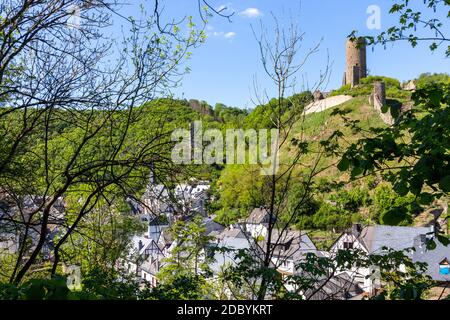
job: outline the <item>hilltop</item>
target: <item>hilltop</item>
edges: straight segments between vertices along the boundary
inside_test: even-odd
[[[321,158],[319,165],[324,169],[315,178],[315,191],[306,208],[302,208],[305,212],[301,219],[293,223],[299,229],[338,231],[347,227],[354,222],[392,224],[392,221],[383,219],[389,210],[402,210],[406,212],[407,219],[396,221],[395,225],[425,225],[430,223],[428,207],[420,205],[412,195],[400,197],[389,183],[384,182],[381,176],[368,177],[349,183],[349,174],[341,172],[338,168],[340,154]],[[293,141],[301,136],[304,141],[311,141],[309,148],[313,148],[321,142],[339,131],[341,137],[339,146],[342,151],[352,143],[363,137],[365,130],[372,128],[384,128],[388,125],[383,120],[380,113],[374,109],[370,101],[373,85],[377,80],[386,82],[387,102],[391,110],[403,110],[411,107],[411,83],[414,83],[415,89],[434,82],[449,81],[450,76],[425,74],[416,79],[403,84],[395,79],[383,77],[369,77],[362,79],[360,85],[353,87],[345,86],[330,93],[330,97],[343,96],[352,96],[350,100],[321,112],[306,114],[301,120],[294,124],[289,140]],[[262,185],[262,180],[256,176],[251,166],[232,166],[226,166],[221,170],[219,179],[215,182],[217,189],[216,195],[218,200],[212,207],[212,211],[216,213],[218,221],[227,225],[241,219],[246,218],[251,209],[260,205],[263,201],[260,194],[251,190]],[[267,115],[268,106],[259,106],[245,118],[244,123],[248,123],[248,119],[256,118],[258,123],[268,123],[262,115]],[[296,146],[290,142],[281,152],[280,161],[281,165],[291,163]],[[302,163],[294,171],[296,176],[302,176],[314,159],[314,154],[309,154],[302,158]],[[352,123],[363,130],[352,130]],[[319,237],[324,235],[319,233]]]

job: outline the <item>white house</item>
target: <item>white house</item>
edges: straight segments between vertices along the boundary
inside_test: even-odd
[[[205,182],[192,181],[188,183],[180,184],[176,185],[174,189],[170,189],[165,185],[157,183],[152,173],[146,190],[141,199],[142,205],[130,201],[134,211],[141,213],[141,220],[146,221],[150,221],[156,216],[160,217],[164,215],[171,224],[175,221],[175,216],[188,216],[197,213],[206,216],[206,204],[209,198],[210,185]]]
[[[128,272],[145,281],[150,283],[153,287],[157,285],[157,274],[164,264],[163,259],[169,256],[174,245],[168,225],[155,218],[153,221],[149,223],[148,230],[144,235],[131,237],[132,247],[128,256],[125,262]]]
[[[358,249],[370,255],[382,255],[386,253],[385,248],[397,251],[402,251],[408,249],[412,250],[406,252],[412,256],[413,248],[415,245],[415,240],[417,236],[432,237],[434,227],[410,227],[388,226],[376,225],[363,227],[356,223],[352,228],[341,235],[330,248],[329,252],[332,257],[338,250],[343,250]],[[354,268],[342,271],[355,278],[353,279],[359,283],[364,291],[369,295],[375,294],[377,289],[381,288],[381,282],[379,274],[376,269],[371,267],[365,268]],[[399,266],[400,270],[403,267]]]
[[[245,222],[245,231],[251,235],[251,237],[255,239],[260,238],[265,238],[267,235],[269,225],[270,217],[269,211],[263,207],[258,207],[260,208],[255,208]]]

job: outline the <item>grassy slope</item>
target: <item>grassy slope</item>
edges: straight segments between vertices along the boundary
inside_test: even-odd
[[[344,150],[350,144],[362,138],[362,134],[354,134],[350,128],[345,127],[343,119],[339,116],[333,116],[331,115],[335,109],[346,110],[351,111],[345,116],[352,121],[359,121],[359,126],[365,129],[372,127],[384,127],[386,126],[378,113],[370,105],[367,97],[356,97],[351,100],[339,106],[327,110],[323,112],[311,114],[306,116],[303,122],[298,122],[294,127],[292,137],[300,138],[304,133],[304,139],[317,141],[329,137],[334,131],[339,130],[344,133],[340,146]],[[324,158],[320,163],[323,168],[331,166],[319,174],[319,178],[324,178],[330,181],[348,181],[349,175],[341,172],[336,168],[336,164],[340,161],[339,156],[328,158]],[[309,233],[315,244],[322,250],[326,249],[339,237],[340,233],[335,233],[331,231],[311,230]],[[281,155],[281,163],[291,159],[295,151],[284,150]],[[302,158],[303,163],[311,163],[315,160],[315,155],[308,155]]]
[[[357,97],[343,104],[319,113],[310,114],[305,117],[304,121],[297,122],[292,131],[291,136],[300,139],[303,135],[303,140],[312,141],[316,141],[311,148],[314,150],[317,148],[317,141],[325,139],[338,129],[344,134],[340,142],[340,146],[343,150],[351,143],[356,141],[362,137],[362,135],[353,133],[351,129],[344,126],[344,120],[339,116],[331,116],[332,112],[337,108],[341,110],[350,110],[346,117],[353,121],[359,121],[359,126],[365,129],[372,127],[384,127],[385,125],[376,111],[369,105],[368,98],[364,97]],[[281,164],[291,163],[295,152],[294,147],[291,145],[282,150],[280,160]],[[339,179],[339,180],[346,179],[346,174],[343,174],[334,166],[322,172],[320,176]],[[338,156],[329,158],[323,158],[320,162],[321,166],[324,167],[337,163],[339,160]],[[305,164],[312,163],[318,157],[314,154],[309,154],[302,157],[301,162]]]

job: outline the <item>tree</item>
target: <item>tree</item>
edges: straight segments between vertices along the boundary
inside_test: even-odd
[[[365,175],[379,173],[388,181],[392,183],[395,191],[402,197],[411,193],[417,200],[419,204],[427,205],[437,198],[448,197],[450,190],[450,159],[448,154],[450,133],[448,125],[450,100],[450,87],[446,84],[431,84],[425,88],[417,90],[412,97],[414,105],[410,110],[403,111],[394,125],[384,129],[370,129],[371,136],[364,138],[351,145],[345,153],[338,167],[343,171],[350,170],[353,178]],[[406,218],[406,212],[393,211],[392,215],[395,220]],[[445,241],[440,235],[441,240]]]
[[[183,36],[175,24],[160,26],[158,13],[148,16],[144,11],[141,18],[123,18],[118,1],[55,1],[47,2],[29,0],[25,1],[1,1],[0,6],[0,98],[2,105],[0,112],[0,184],[17,209],[2,218],[2,226],[13,226],[21,236],[16,260],[9,281],[20,284],[33,265],[42,263],[41,255],[50,235],[50,227],[56,226],[61,235],[55,247],[56,266],[59,256],[59,250],[82,221],[96,206],[100,198],[108,202],[111,197],[120,195],[124,198],[142,188],[142,177],[147,176],[149,165],[153,162],[160,172],[167,172],[169,165],[170,137],[163,125],[165,118],[160,116],[154,116],[152,126],[156,129],[144,141],[133,140],[133,126],[142,116],[140,106],[175,85],[180,74],[179,65],[189,54],[189,50],[204,40],[204,35],[191,21],[187,21],[187,35]],[[55,217],[55,207],[73,194],[77,196],[80,203],[76,217],[68,223]],[[122,42],[108,35],[108,28],[115,18],[126,24]],[[33,197],[33,204],[25,204],[29,199]],[[55,266],[50,273],[55,274]]]
[[[449,142],[450,133],[448,123],[450,119],[450,85],[445,80],[425,82],[422,77],[418,90],[412,94],[413,107],[400,112],[391,109],[391,113],[397,118],[395,124],[385,129],[369,129],[369,138],[364,138],[351,145],[342,158],[339,167],[342,171],[350,171],[353,178],[368,174],[381,173],[387,181],[391,182],[396,192],[401,196],[412,194],[420,204],[429,205],[436,199],[449,197],[450,191],[450,147]],[[422,41],[431,41],[430,49],[434,51],[442,44],[450,40],[445,34],[445,22],[438,19],[435,12],[442,12],[449,8],[450,2],[446,0],[428,0],[424,1],[427,7],[426,11],[434,11],[435,16],[425,21],[422,12],[413,10],[410,1],[406,0],[393,4],[390,13],[400,13],[399,26],[395,26],[379,35],[376,40],[372,37],[366,37],[371,44],[385,44],[390,41],[408,40],[413,46]],[[407,219],[408,212],[400,207],[385,214],[383,218],[386,221],[396,222]],[[405,32],[409,30],[416,30],[417,26],[422,26],[435,35],[430,37],[424,37],[413,34],[405,37]],[[450,241],[441,231],[439,224],[435,223],[436,229],[436,238],[445,245],[449,245]],[[385,106],[383,112],[389,112],[389,106]],[[445,54],[450,55],[450,46]],[[430,241],[430,246],[434,247],[434,241]],[[449,14],[443,19],[449,19]]]
[[[436,51],[440,46],[448,44],[445,55],[450,57],[450,35],[446,34],[448,29],[447,24],[450,17],[450,2],[447,0],[424,0],[422,9],[418,10],[415,2],[408,0],[401,0],[394,3],[389,12],[391,14],[399,14],[399,24],[389,28],[375,37],[369,36],[365,37],[369,45],[376,45],[380,44],[384,46],[389,42],[406,41],[410,43],[415,48],[419,42],[424,42],[431,43],[429,46],[431,51]],[[350,36],[356,40],[356,30]]]
[[[246,183],[239,195],[246,197],[249,205],[259,204],[267,210],[268,216],[267,234],[262,242],[248,237],[251,244],[250,249],[236,252],[235,258],[236,266],[231,266],[228,272],[224,271],[225,279],[240,292],[237,296],[241,297],[244,291],[247,299],[265,299],[269,297],[279,297],[280,291],[284,293],[286,283],[277,270],[282,262],[281,258],[275,263],[273,259],[276,248],[286,236],[294,222],[304,213],[303,206],[307,207],[315,190],[314,179],[328,167],[321,162],[327,155],[331,155],[336,146],[337,136],[320,137],[321,132],[314,132],[313,135],[319,137],[315,142],[303,127],[306,116],[306,107],[311,100],[311,90],[307,90],[302,94],[289,96],[289,92],[294,91],[296,83],[295,77],[300,72],[310,56],[318,51],[319,44],[305,51],[302,57],[300,53],[304,37],[295,24],[291,23],[286,29],[282,28],[274,16],[276,26],[271,34],[262,24],[259,35],[253,30],[260,50],[261,61],[267,76],[273,83],[277,93],[277,97],[270,100],[265,92],[257,92],[257,108],[249,116],[248,127],[260,128],[264,125],[278,130],[279,134],[276,138],[276,143],[272,145],[271,156],[276,158],[283,152],[289,153],[289,157],[279,162],[275,161],[272,167],[268,168],[266,176],[253,176],[251,184]],[[328,68],[320,76],[317,87],[326,79]],[[290,196],[290,190],[298,186],[296,196]],[[247,170],[257,172],[259,166],[249,166]],[[220,201],[227,201],[226,192]],[[244,179],[240,178],[236,183],[241,184]],[[299,130],[293,134],[294,126]],[[251,177],[251,173],[247,171],[246,176]]]
[[[205,279],[211,276],[211,271],[209,265],[212,259],[208,246],[211,237],[205,236],[206,228],[200,216],[196,216],[190,221],[177,221],[172,227],[172,234],[174,243],[170,252],[170,256],[163,261],[163,266],[158,274],[158,280],[159,284],[152,295],[162,299],[200,299],[206,297],[208,285]]]

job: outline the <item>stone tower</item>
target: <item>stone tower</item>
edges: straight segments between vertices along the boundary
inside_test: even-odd
[[[360,79],[367,77],[367,70],[366,47],[366,40],[362,37],[354,41],[347,39],[346,50],[346,69],[344,77],[344,85],[349,84],[353,86],[359,84]]]

